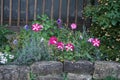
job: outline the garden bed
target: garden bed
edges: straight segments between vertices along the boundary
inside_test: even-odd
[[[120,64],[115,62],[101,61],[97,61],[93,63],[88,61],[78,61],[76,62],[66,61],[63,63],[55,61],[42,61],[40,62],[36,62],[29,66],[25,66],[11,65],[1,65],[0,68],[0,80],[93,80],[93,78],[95,79],[99,79],[101,80],[109,76],[110,76],[120,79]],[[108,79],[111,80],[118,80],[116,79]]]
[[[106,80],[120,80],[120,46],[120,17],[119,13],[120,11],[120,7],[119,5],[120,1],[106,0],[102,0],[104,1],[99,1],[99,2],[98,6],[94,6],[90,5],[85,8],[84,10],[85,19],[90,18],[92,21],[91,28],[88,30],[85,28],[89,26],[87,26],[83,25],[83,29],[82,31],[78,30],[81,26],[77,25],[78,24],[74,22],[69,25],[64,24],[62,20],[63,19],[54,20],[50,19],[47,15],[43,15],[39,16],[38,17],[35,21],[33,21],[32,25],[27,24],[22,29],[21,27],[20,32],[16,33],[17,32],[10,31],[3,26],[0,26],[0,80],[91,80],[95,79]],[[112,4],[114,3],[115,5]],[[116,78],[111,78],[114,77]],[[107,79],[102,79],[105,78]],[[114,79],[117,78],[119,79]]]

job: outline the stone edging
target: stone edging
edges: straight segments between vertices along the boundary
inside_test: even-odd
[[[53,61],[43,61],[39,62],[37,62],[33,63],[31,66],[25,66],[9,65],[1,65],[0,68],[0,80],[30,80],[30,72],[33,72],[31,73],[37,76],[35,80],[64,80],[62,75],[63,73],[67,73],[67,79],[70,80],[92,80],[92,78],[97,79],[102,79],[108,76],[112,76],[116,78],[120,79],[120,63],[115,62],[101,61],[97,61],[93,63],[88,61],[81,61],[75,62],[65,61],[64,63]]]

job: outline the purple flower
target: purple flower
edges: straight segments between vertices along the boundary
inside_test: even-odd
[[[61,24],[62,23],[61,19],[58,19],[57,22],[57,24]]]
[[[58,28],[62,28],[62,23],[61,19],[59,19],[57,20]]]
[[[16,38],[13,42],[14,46],[15,45],[19,42],[18,41]]]
[[[28,30],[29,28],[28,24],[27,26],[26,24],[24,27],[25,30]]]

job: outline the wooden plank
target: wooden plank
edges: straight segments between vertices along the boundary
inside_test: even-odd
[[[75,3],[75,22],[77,25],[77,21],[78,13],[78,0],[76,0]]]
[[[61,16],[62,8],[62,0],[59,0],[59,17],[61,20]]]
[[[70,4],[70,0],[68,0],[67,5],[67,21],[66,25],[68,28],[69,20],[69,16]]]
[[[42,8],[42,14],[44,14],[45,10],[45,0],[42,0],[42,5],[43,3]]]
[[[1,0],[1,25],[3,25],[3,0]]]
[[[53,18],[54,13],[53,15],[54,4],[54,0],[51,0],[51,21]]]
[[[28,24],[28,2],[29,4],[28,0],[26,0],[26,24]]]
[[[9,26],[11,26],[12,18],[12,0],[10,0],[9,9]]]
[[[34,5],[34,20],[36,20],[37,12],[37,0],[35,0]]]
[[[18,12],[17,23],[18,28],[20,25],[20,0],[18,0]]]

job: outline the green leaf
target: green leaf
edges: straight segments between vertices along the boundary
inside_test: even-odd
[[[117,21],[116,20],[112,20],[112,25],[116,25]]]

